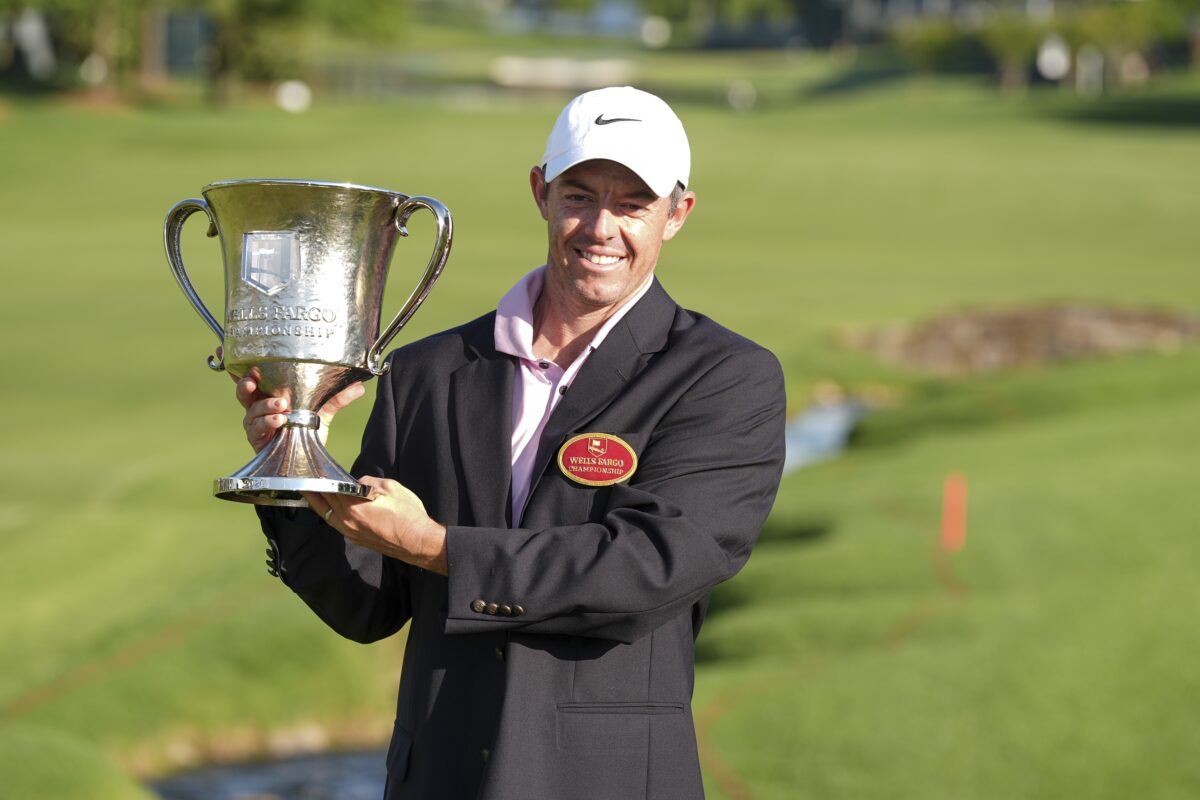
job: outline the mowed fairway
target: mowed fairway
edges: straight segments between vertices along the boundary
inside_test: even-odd
[[[711,798],[1186,798],[1200,793],[1200,710],[1197,468],[1200,464],[1200,352],[1196,347],[953,383],[925,379],[834,346],[839,326],[919,318],[948,308],[1077,299],[1198,310],[1200,136],[1194,130],[1069,124],[1043,112],[1053,101],[1010,102],[970,85],[905,82],[880,90],[739,115],[711,106],[680,106],[693,142],[698,209],[682,236],[667,247],[659,275],[675,297],[771,347],[785,364],[793,410],[804,406],[814,379],[892,386],[900,404],[869,419],[858,445],[840,460],[789,475],[760,547],[739,579],[718,591],[703,636],[695,702]],[[170,205],[217,179],[287,177],[352,181],[436,196],[455,212],[457,242],[445,275],[401,342],[486,312],[512,281],[544,256],[544,231],[525,184],[560,99],[462,105],[409,102],[371,107],[324,105],[299,118],[267,108],[126,110],[11,104],[0,117],[0,239],[4,455],[0,481],[0,797],[43,797],[52,776],[62,797],[136,796],[101,760],[140,772],[267,749],[283,735],[353,744],[388,732],[402,640],[364,647],[339,640],[264,570],[262,539],[250,508],[211,500],[208,483],[248,459],[230,381],[202,364],[216,342],[173,284],[161,248],[161,219]],[[971,484],[967,545],[939,569],[934,559],[943,476],[961,470]],[[220,315],[222,281],[217,247],[194,218],[184,240],[191,276]],[[433,226],[418,216],[394,257],[388,307],[396,308],[425,261]],[[368,408],[365,401],[337,421],[332,450],[349,463]]]

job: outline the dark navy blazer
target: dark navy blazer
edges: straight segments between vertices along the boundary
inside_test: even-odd
[[[293,516],[259,507],[283,579],[334,631],[364,643],[390,636],[411,620],[388,764],[387,800],[519,800],[701,798],[703,794],[691,710],[695,642],[712,588],[743,566],[776,495],[784,456],[785,397],[781,369],[771,353],[702,316],[677,307],[657,281],[586,362],[552,414],[540,440],[532,487],[520,528],[511,529],[510,448],[515,360],[493,348],[494,313],[394,351],[389,374],[382,378],[354,473],[393,478],[417,493],[432,517],[448,527],[449,577],[432,574],[348,543],[307,509]],[[581,485],[560,472],[554,455],[572,435],[596,432],[617,435],[634,447],[639,467],[627,483],[604,487]],[[521,607],[520,616],[497,614],[496,606]]]

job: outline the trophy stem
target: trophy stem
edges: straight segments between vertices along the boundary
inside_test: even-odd
[[[320,492],[365,497],[369,494],[369,487],[360,484],[333,459],[321,441],[317,431],[320,423],[316,413],[300,410],[288,413],[288,422],[276,434],[269,445],[261,451],[247,464],[231,476],[214,480],[214,495],[221,499],[263,505],[295,507],[309,507],[301,492]]]

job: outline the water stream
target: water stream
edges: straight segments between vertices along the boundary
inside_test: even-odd
[[[270,761],[207,767],[154,782],[150,787],[163,800],[379,800],[383,795],[386,774],[384,750],[367,752],[327,753]]]

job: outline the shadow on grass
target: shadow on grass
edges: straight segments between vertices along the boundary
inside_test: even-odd
[[[849,70],[839,73],[805,88],[799,94],[799,100],[814,100],[830,98],[863,90],[878,88],[909,76],[909,72],[899,66],[891,64],[879,64]]]
[[[869,414],[856,425],[848,439],[848,448],[855,449],[897,445],[933,434],[980,429],[1055,411],[1029,396],[986,381],[970,382],[928,381],[914,386],[912,395],[903,405]]]
[[[768,549],[774,545],[790,543],[811,543],[825,538],[832,533],[833,523],[828,519],[804,521],[785,525],[768,521],[761,534],[757,546],[757,551],[761,552],[764,547]]]
[[[785,525],[769,522],[761,534],[753,558],[770,558],[772,548],[783,545],[803,545],[812,544],[827,538],[833,532],[833,523],[828,520],[810,520]],[[705,617],[709,621],[731,610],[764,600],[751,581],[744,578],[737,578],[718,586],[710,596]],[[710,663],[730,656],[730,652],[702,637],[696,642],[696,661]]]
[[[1118,126],[1171,128],[1171,129],[1200,127],[1200,96],[1180,96],[1176,97],[1128,97],[1099,100],[1085,105],[1073,105],[1050,112],[1052,117],[1074,123],[1097,124]]]
[[[856,450],[897,445],[930,436],[984,429],[1071,416],[1114,407],[1151,414],[1164,398],[1187,396],[1200,390],[1200,347],[1186,347],[1177,351],[1133,353],[1119,356],[1101,357],[960,379],[924,379],[909,386],[903,403],[869,414],[860,421],[850,436],[849,449]]]
[[[0,97],[31,99],[40,99],[53,97],[62,91],[61,87],[36,81],[27,77],[10,72],[0,73]]]

